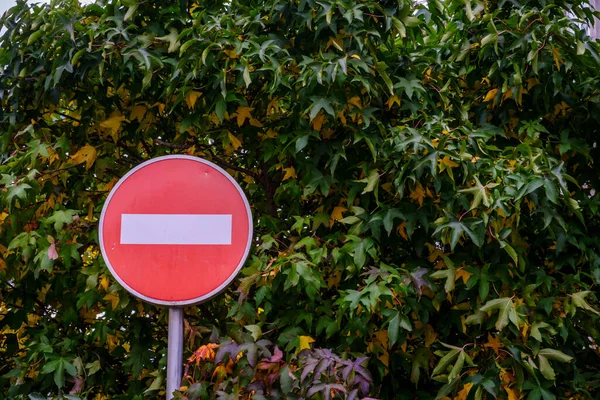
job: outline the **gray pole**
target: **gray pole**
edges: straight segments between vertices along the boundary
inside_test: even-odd
[[[167,366],[167,380],[166,384],[167,388],[166,399],[170,400],[174,397],[172,393],[180,388],[182,378],[183,336],[183,308],[179,307],[169,307],[168,337]]]

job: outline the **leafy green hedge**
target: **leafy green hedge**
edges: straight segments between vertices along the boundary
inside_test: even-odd
[[[439,2],[300,0],[176,2],[102,1],[85,7],[66,0],[31,7],[20,0],[1,20],[6,29],[0,40],[0,337],[0,387],[7,398],[61,396],[123,399],[164,396],[166,311],[134,300],[113,280],[97,251],[98,216],[108,192],[127,170],[151,157],[178,153],[201,156],[227,169],[243,187],[251,202],[258,238],[246,267],[228,292],[209,303],[186,309],[186,357],[190,358],[180,397],[199,398],[341,398],[363,396],[382,398],[528,399],[597,398],[600,389],[598,285],[600,281],[598,138],[600,123],[599,46],[581,29],[598,15],[583,1]],[[228,359],[215,353],[233,348]]]

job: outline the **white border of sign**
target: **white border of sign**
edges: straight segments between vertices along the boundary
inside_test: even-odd
[[[182,306],[198,304],[212,298],[222,292],[233,280],[237,275],[248,257],[253,237],[253,224],[252,215],[249,203],[242,189],[236,181],[225,170],[211,162],[198,157],[183,155],[168,155],[151,159],[140,164],[132,169],[121,178],[113,188],[109,194],[104,204],[100,217],[98,235],[102,256],[111,273],[122,286],[133,295],[147,302],[158,305],[169,306]],[[146,296],[138,292],[125,283],[115,271],[110,263],[105,248],[103,238],[103,224],[106,211],[114,194],[122,184],[132,175],[139,170],[151,164],[172,159],[184,159],[202,163],[214,169],[223,175],[232,183],[239,193],[244,203],[248,217],[248,224],[249,228],[248,237],[244,253],[238,265],[232,274],[225,282],[215,289],[207,294],[196,298],[178,301],[167,301],[154,299]]]

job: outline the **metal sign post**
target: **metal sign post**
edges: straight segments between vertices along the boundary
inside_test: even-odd
[[[166,386],[167,390],[165,399],[170,400],[174,397],[173,392],[179,389],[181,384],[182,376],[183,339],[183,308],[179,307],[171,307],[169,310],[168,333],[167,367],[167,375]]]

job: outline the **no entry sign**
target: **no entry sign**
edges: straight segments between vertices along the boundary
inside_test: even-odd
[[[101,214],[99,230],[99,238],[102,255],[115,278],[129,291],[136,296],[151,303],[172,306],[180,306],[198,303],[213,297],[226,287],[234,278],[246,259],[251,245],[252,237],[252,217],[248,202],[240,187],[229,174],[219,167],[203,159],[187,156],[164,156],[147,161],[133,169],[118,182],[109,194]]]

